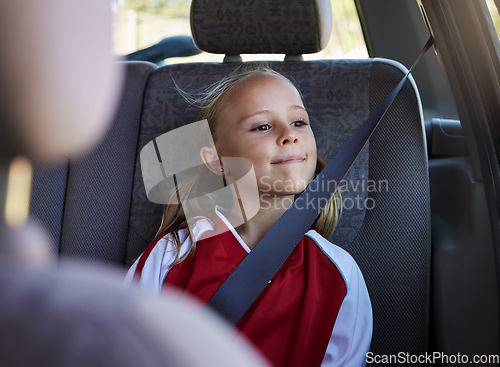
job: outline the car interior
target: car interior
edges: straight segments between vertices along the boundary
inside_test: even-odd
[[[129,60],[115,63],[123,72],[121,91],[107,134],[89,153],[52,163],[34,162],[29,219],[43,225],[51,239],[53,255],[78,262],[86,272],[103,265],[123,273],[151,242],[161,222],[162,206],[147,200],[139,156],[142,148],[158,136],[195,121],[197,110],[177,90],[199,91],[239,68],[255,65],[260,61],[242,61],[241,54],[283,54],[283,60],[264,63],[292,80],[301,92],[312,123],[320,155],[329,162],[400,81],[431,35],[435,44],[409,78],[343,180],[347,183],[342,191],[344,206],[341,220],[330,240],[352,254],[364,275],[372,303],[374,318],[371,352],[377,356],[405,354],[417,356],[437,352],[449,355],[499,355],[499,270],[498,183],[500,47],[489,30],[493,27],[484,1],[468,2],[417,0],[355,0],[370,57],[365,59],[304,59],[304,54],[313,54],[325,48],[332,31],[332,14],[337,10],[330,0],[276,1],[192,0],[190,11],[191,38],[200,51],[224,55],[224,62],[192,62],[158,65],[151,61]],[[473,25],[464,28],[471,14],[475,14]],[[467,45],[477,45],[472,53]]]

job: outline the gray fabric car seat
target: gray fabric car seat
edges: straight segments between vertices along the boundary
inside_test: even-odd
[[[125,77],[122,95],[112,125],[104,139],[88,154],[83,157],[69,161],[65,160],[56,164],[35,164],[31,205],[31,216],[45,225],[52,237],[55,253],[63,256],[119,264],[124,264],[125,258],[133,175],[144,91],[150,73],[157,67],[153,63],[135,61],[125,63]]]
[[[152,72],[146,88],[138,150],[157,136],[195,120],[196,109],[183,99],[176,90],[175,84],[186,91],[196,91],[216,81],[239,67],[238,54],[252,52],[285,53],[289,55],[284,62],[272,62],[268,64],[293,80],[301,91],[312,122],[321,156],[331,158],[401,79],[406,69],[396,62],[382,59],[301,61],[301,53],[320,51],[328,30],[328,1],[248,2],[193,0],[191,18],[194,40],[199,48],[206,51],[227,53],[226,62],[173,65],[160,68]],[[331,240],[349,251],[357,261],[365,277],[374,308],[374,330],[372,348],[374,354],[396,354],[402,351],[414,354],[424,353],[427,349],[429,306],[430,217],[427,160],[420,101],[415,84],[411,79],[405,85],[379,128],[372,137],[343,183],[344,211],[340,225]],[[137,157],[133,189],[126,259],[130,262],[139,255],[153,238],[161,219],[161,206],[148,202],[143,184],[139,161]]]

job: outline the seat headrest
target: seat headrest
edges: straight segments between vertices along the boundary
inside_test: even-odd
[[[291,55],[298,55],[318,52],[325,48],[330,36],[332,27],[332,16],[330,0],[277,0],[242,1],[226,0],[193,0],[191,7],[191,26],[193,38],[197,46],[206,52],[230,55],[265,53],[275,53]]]
[[[121,72],[111,51],[112,37],[112,16],[109,2],[98,0],[75,1],[55,0],[36,2],[30,0],[0,1],[0,159],[8,159],[21,153],[34,158],[49,159],[62,156],[74,156],[88,151],[107,131],[120,91]]]

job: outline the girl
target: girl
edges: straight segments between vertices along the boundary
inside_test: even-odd
[[[317,156],[315,140],[301,96],[291,82],[283,76],[269,69],[258,69],[233,74],[211,88],[200,101],[198,120],[207,119],[216,148],[201,148],[200,155],[207,170],[222,178],[226,175],[223,157],[241,157],[250,160],[255,171],[261,206],[256,215],[234,228],[230,216],[217,206],[210,214],[198,219],[189,232],[182,207],[177,205],[165,205],[163,221],[156,238],[130,269],[126,278],[148,288],[178,287],[206,303],[231,273],[280,217],[293,200],[325,165]],[[372,330],[372,311],[367,289],[359,269],[350,255],[325,239],[333,232],[340,213],[340,195],[335,193],[314,225],[314,229],[309,230],[254,303],[235,326],[276,366],[363,366],[370,346]],[[196,179],[190,179],[176,194],[182,196],[197,191]],[[216,236],[210,235],[215,230]]]

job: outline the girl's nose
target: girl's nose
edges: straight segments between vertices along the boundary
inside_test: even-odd
[[[298,139],[294,131],[291,127],[287,126],[285,127],[283,127],[283,128],[280,135],[278,139],[278,143],[279,145],[292,144],[297,143]]]

